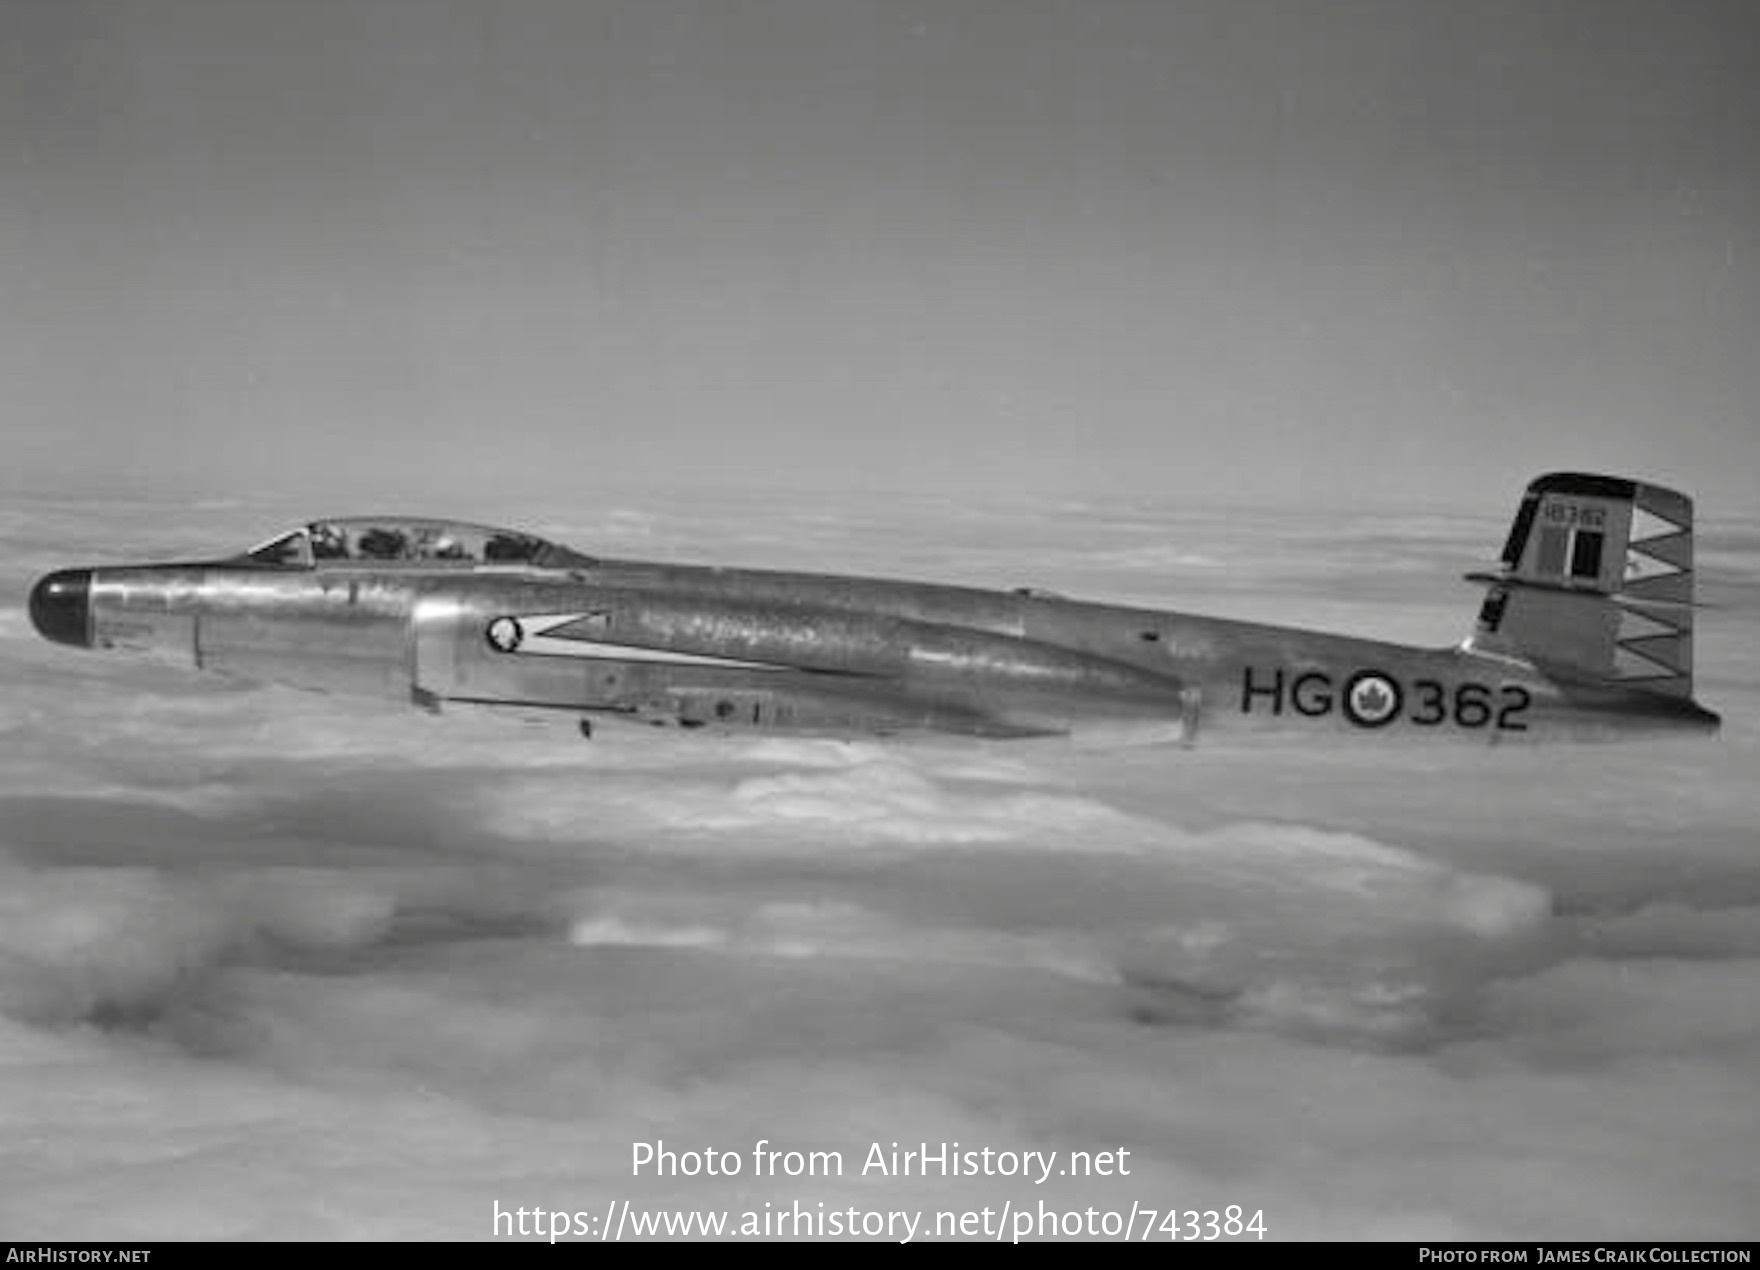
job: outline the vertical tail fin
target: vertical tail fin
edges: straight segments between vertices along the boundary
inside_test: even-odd
[[[1693,509],[1691,500],[1677,491],[1623,478],[1575,473],[1551,473],[1529,484],[1503,549],[1500,573],[1469,575],[1489,586],[1474,631],[1465,644],[1469,650],[1524,658],[1549,674],[1686,699],[1692,698]]]

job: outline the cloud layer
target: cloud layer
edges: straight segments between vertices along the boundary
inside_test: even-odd
[[[608,731],[594,742],[497,718],[439,717],[216,681],[39,644],[13,609],[0,635],[0,1227],[23,1238],[490,1237],[492,1206],[761,1208],[764,1203],[965,1210],[1005,1204],[1262,1208],[1272,1237],[1751,1237],[1760,1145],[1760,795],[1753,786],[1760,658],[1741,638],[1760,593],[1753,537],[1720,545],[1706,582],[1734,602],[1705,614],[1702,693],[1729,721],[1717,742],[1560,750],[1081,749],[1044,743],[889,745]],[[574,527],[577,546],[772,543],[726,562],[820,565],[1047,585],[1297,621],[1353,592],[1349,524],[1231,526],[1173,510],[1062,509],[1046,524],[1010,509],[913,509],[910,520],[820,515],[811,542],[788,539],[785,508],[677,510],[658,498]],[[48,566],[115,559],[117,542],[207,553],[271,531],[247,510],[43,505],[5,521],[8,594]],[[1363,531],[1362,552],[1393,536],[1413,562],[1337,612],[1369,630],[1421,630],[1437,623],[1449,578],[1494,543],[1496,527],[1449,522]],[[861,1176],[870,1143],[1131,1152],[1129,1177],[1021,1179]],[[757,1140],[844,1155],[841,1178],[632,1178],[632,1142],[747,1152]],[[1244,558],[1281,561],[1250,595]],[[936,534],[959,545],[938,569],[927,558]]]

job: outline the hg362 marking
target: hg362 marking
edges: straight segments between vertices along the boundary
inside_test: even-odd
[[[1381,728],[1402,717],[1418,727],[1436,727],[1448,724],[1467,730],[1527,731],[1524,714],[1533,702],[1529,689],[1518,685],[1495,685],[1469,680],[1450,683],[1422,676],[1403,682],[1380,670],[1362,669],[1350,674],[1340,686],[1329,672],[1311,670],[1292,675],[1282,668],[1265,670],[1249,666],[1243,670],[1240,710],[1245,715],[1263,709],[1277,717],[1289,712],[1307,718],[1323,718],[1339,712],[1355,726],[1368,729]]]

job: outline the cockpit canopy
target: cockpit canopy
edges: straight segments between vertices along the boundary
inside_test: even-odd
[[[315,521],[265,542],[246,553],[244,559],[259,565],[295,568],[367,566],[571,568],[592,564],[591,558],[529,534],[468,523],[392,517],[353,517]]]

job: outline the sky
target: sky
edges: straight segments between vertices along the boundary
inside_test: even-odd
[[[1700,531],[1699,697],[1726,719],[1719,738],[1625,746],[1267,745],[1200,736],[1197,748],[737,737],[605,726],[586,744],[571,729],[254,686],[38,640],[19,606],[0,607],[0,1235],[27,1240],[494,1238],[496,1207],[603,1218],[608,1211],[908,1213],[1243,1208],[1273,1239],[1730,1239],[1760,1237],[1760,647],[1760,521]],[[673,556],[706,543],[785,566],[984,580],[1442,644],[1465,631],[1477,603],[1452,577],[1502,540],[1503,516],[1269,512],[1249,519],[1188,509],[958,498],[757,498],[738,492],[535,505],[534,521],[622,556]],[[29,497],[0,509],[0,593],[19,594],[43,570],[145,541],[183,558],[214,554],[258,531],[262,506]],[[892,1145],[1000,1152],[1127,1152],[1128,1175],[899,1177],[860,1170]],[[634,1144],[739,1155],[741,1176],[636,1176]],[[757,1144],[842,1154],[840,1176],[760,1177],[749,1160]]]
[[[1191,2],[719,3],[166,0],[151,5],[13,0],[0,6],[0,355],[6,488],[16,494],[197,498],[294,494],[332,510],[417,507],[468,516],[483,500],[589,500],[627,489],[770,490],[1504,509],[1532,473],[1567,467],[1633,474],[1694,492],[1705,516],[1757,509],[1760,306],[1760,16],[1746,0]]]

